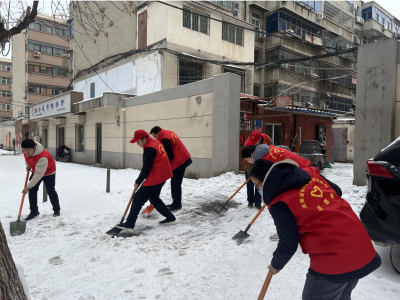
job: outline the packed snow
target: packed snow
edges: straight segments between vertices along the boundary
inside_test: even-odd
[[[269,236],[275,233],[275,227],[267,210],[262,213],[249,231],[250,237],[240,246],[231,239],[240,230],[244,230],[258,211],[247,207],[245,187],[234,199],[232,206],[223,217],[217,217],[210,211],[213,205],[224,201],[245,181],[244,174],[227,173],[215,178],[194,180],[186,178],[183,183],[183,209],[175,214],[179,223],[175,226],[162,227],[157,223],[164,218],[154,210],[148,219],[139,216],[135,234],[121,233],[121,237],[113,238],[105,233],[119,222],[132,192],[134,181],[140,171],[131,169],[111,170],[111,193],[106,193],[106,169],[83,165],[57,162],[56,188],[60,198],[61,216],[53,219],[50,201],[42,202],[42,189],[38,191],[40,216],[28,222],[25,234],[14,237],[9,236],[9,223],[16,220],[21,198],[21,192],[26,174],[23,156],[4,155],[0,152],[0,183],[2,188],[0,202],[0,218],[8,238],[8,243],[15,262],[23,267],[32,300],[59,299],[159,299],[163,300],[212,299],[256,299],[263,284],[276,243],[269,240]],[[400,278],[391,267],[389,259],[389,248],[376,247],[383,260],[381,268],[360,281],[353,293],[353,299],[399,299],[400,287]],[[273,277],[265,299],[300,299],[310,259],[300,251],[301,247],[281,272]],[[323,174],[342,188],[344,197],[358,215],[365,200],[366,187],[352,186],[352,164],[335,163],[332,170],[326,169]],[[168,181],[162,191],[161,197],[168,205],[171,201],[170,186]],[[22,216],[29,214],[29,204],[26,199]]]

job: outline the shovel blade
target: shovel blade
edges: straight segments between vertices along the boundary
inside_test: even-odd
[[[148,216],[149,218],[150,213],[153,211],[154,207],[155,206],[150,205],[146,207],[142,212],[143,216],[147,218]]]
[[[250,236],[247,232],[242,231],[238,231],[240,232],[236,234],[232,239],[237,241],[237,244],[240,244],[246,239]]]
[[[228,209],[226,206],[226,202],[225,204],[219,204],[214,207],[213,210],[216,214],[220,216],[224,214]]]
[[[13,221],[15,222],[10,222],[10,232],[11,236],[16,236],[24,234],[26,230],[26,221]]]
[[[122,229],[115,227],[110,230],[105,233],[112,236],[115,236],[119,234],[122,230]]]

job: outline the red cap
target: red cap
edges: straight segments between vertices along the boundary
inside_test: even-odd
[[[263,136],[264,140],[265,143],[268,144],[269,144],[269,138],[267,134],[260,134]]]
[[[142,129],[135,131],[133,139],[129,142],[131,143],[135,143],[140,139],[142,139],[148,137],[148,133],[144,130],[140,130]]]
[[[261,133],[258,131],[253,131],[250,136],[250,137],[246,142],[246,144],[250,146],[254,146],[259,140],[260,142],[261,137]]]

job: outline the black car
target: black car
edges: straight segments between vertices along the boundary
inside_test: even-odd
[[[373,158],[367,161],[367,167],[366,172],[368,188],[366,198],[366,202],[360,213],[360,218],[363,224],[371,238],[377,245],[383,246],[387,246],[395,248],[400,248],[400,140],[397,140]]]

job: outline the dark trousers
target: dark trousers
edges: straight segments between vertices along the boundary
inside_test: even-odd
[[[127,220],[128,223],[135,224],[138,216],[144,204],[149,200],[156,210],[167,219],[175,220],[175,216],[171,213],[160,197],[161,190],[165,183],[165,182],[157,185],[151,186],[141,186],[137,191],[134,196],[129,214]]]
[[[186,167],[187,166],[183,167],[179,167],[173,171],[173,176],[171,179],[171,193],[173,201],[172,205],[179,208],[182,207],[182,202],[181,204],[182,198],[182,184]]]
[[[322,275],[316,275],[308,273],[307,277],[303,291],[302,299],[305,300],[351,300],[351,294],[353,290],[356,286],[358,282],[358,280],[347,282],[342,282],[338,283],[329,281],[325,279]]]
[[[46,187],[47,193],[50,199],[50,201],[53,207],[53,211],[57,211],[60,210],[59,200],[58,195],[55,189],[55,175],[57,174],[51,174],[53,175],[43,176],[42,178],[35,186],[30,189],[29,190],[29,196],[30,208],[31,212],[38,212],[37,199],[37,194],[39,187],[42,182],[43,181]],[[31,180],[34,174],[32,174],[30,178],[30,180]]]
[[[261,196],[257,189],[256,189],[254,184],[251,179],[246,185],[247,187],[247,200],[249,204],[260,205],[261,205]],[[249,177],[249,175],[247,171],[245,171],[245,175],[246,181]]]

